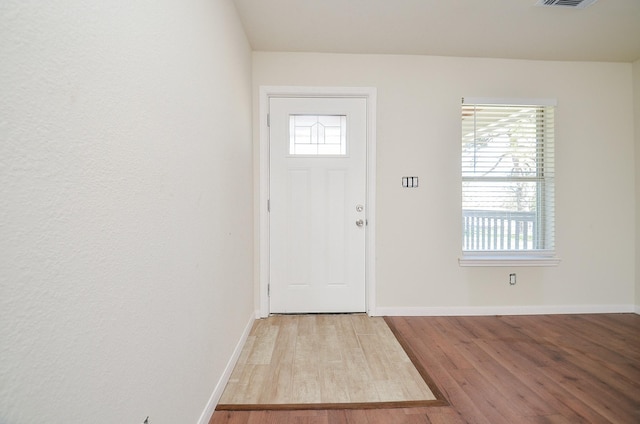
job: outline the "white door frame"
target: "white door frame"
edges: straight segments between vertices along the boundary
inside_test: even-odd
[[[367,155],[367,201],[367,219],[365,249],[365,285],[367,313],[371,316],[376,315],[375,306],[375,257],[376,169],[376,101],[377,91],[375,87],[314,87],[292,86],[261,86],[259,92],[259,140],[260,144],[259,149],[260,194],[259,199],[259,249],[260,253],[259,270],[259,294],[260,304],[259,317],[269,317],[269,295],[268,291],[270,273],[269,254],[269,214],[268,210],[269,190],[269,130],[267,118],[269,107],[269,99],[275,97],[316,97],[347,98],[366,98],[367,116],[367,135],[366,139]]]

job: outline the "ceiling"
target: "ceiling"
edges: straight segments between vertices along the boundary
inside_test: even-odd
[[[234,0],[252,47],[256,51],[398,54],[578,61],[634,62],[640,58],[640,0],[600,0],[585,9],[536,6],[537,0]]]

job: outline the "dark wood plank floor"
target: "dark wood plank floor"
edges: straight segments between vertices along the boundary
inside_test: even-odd
[[[357,410],[215,412],[209,424],[358,424],[471,423],[614,423],[629,424],[640,423],[640,316],[633,314],[599,314],[593,315],[503,316],[499,317],[392,317],[391,322],[407,341],[422,365],[430,372],[431,376],[451,405],[446,407]]]

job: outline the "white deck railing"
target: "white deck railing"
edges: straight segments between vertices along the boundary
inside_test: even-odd
[[[463,210],[463,249],[472,251],[477,250],[527,250],[536,249],[538,244],[538,234],[536,226],[536,212],[519,212],[484,210]]]

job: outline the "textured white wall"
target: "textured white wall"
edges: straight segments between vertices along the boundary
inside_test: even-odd
[[[377,87],[377,284],[377,307],[384,311],[413,307],[418,311],[433,308],[440,311],[489,308],[536,307],[540,310],[629,310],[634,303],[635,217],[633,109],[631,64],[609,63],[548,62],[411,56],[345,55],[253,52],[254,99],[259,85],[373,86]],[[460,99],[464,96],[523,98],[556,98],[558,102],[556,121],[557,134],[556,239],[558,256],[563,260],[558,267],[545,268],[460,268],[457,261],[461,251],[460,198]],[[401,187],[401,176],[420,176],[420,188],[408,190]],[[508,284],[509,272],[517,272],[518,284],[512,287]]]
[[[4,424],[49,423],[141,423],[148,414],[152,424],[195,423],[204,409],[253,311],[252,234],[251,54],[231,0],[139,1],[117,0],[102,2],[5,0],[0,3],[0,281],[0,422]]]

